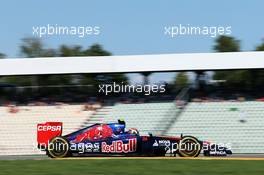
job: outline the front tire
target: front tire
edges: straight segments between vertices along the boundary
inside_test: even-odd
[[[198,139],[192,136],[185,136],[180,140],[179,144],[179,148],[178,152],[179,156],[184,157],[196,157],[200,154],[202,147],[202,145]]]
[[[51,139],[49,143],[47,151],[47,155],[52,158],[61,158],[66,157],[70,155],[70,149],[69,149],[70,147],[69,142],[63,137],[55,137]]]

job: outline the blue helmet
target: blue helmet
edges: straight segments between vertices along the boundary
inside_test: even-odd
[[[118,134],[124,133],[125,129],[125,122],[120,120],[118,120],[118,123],[114,123],[108,124],[111,128],[113,132],[113,133],[117,135]]]

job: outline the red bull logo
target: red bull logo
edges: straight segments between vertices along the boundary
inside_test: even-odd
[[[137,143],[137,139],[135,138],[131,139],[129,139],[128,143],[124,144],[122,140],[114,141],[113,141],[111,145],[107,145],[107,143],[106,142],[102,142],[102,152],[105,153],[122,153],[135,152],[136,150]]]

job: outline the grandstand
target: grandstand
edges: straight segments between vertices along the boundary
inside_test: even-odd
[[[218,143],[230,143],[234,153],[264,153],[263,147],[264,143],[264,110],[264,102],[247,101],[249,102],[201,102],[203,103],[192,102],[188,104],[172,126],[166,133],[168,135],[172,135],[182,133],[185,135],[193,135],[203,140],[207,140],[214,141]]]
[[[90,119],[90,124],[100,122],[113,122],[121,118],[125,120],[128,128],[133,127],[138,128],[141,134],[146,134],[150,132],[154,134],[177,135],[183,134],[186,135],[193,135],[202,140],[206,140],[230,145],[234,153],[264,153],[263,147],[264,143],[264,122],[263,113],[264,103],[262,102],[249,101],[247,102],[189,102],[184,109],[177,108],[173,102],[161,103],[126,104],[120,104],[110,107],[109,106],[101,109],[94,115]]]
[[[44,123],[48,121],[54,121],[63,122],[63,134],[67,134],[80,128],[81,124],[85,121],[92,115],[93,111],[82,111],[83,105],[63,105],[59,106],[20,106],[18,112],[14,113],[10,113],[9,107],[0,107],[0,133],[1,137],[0,144],[0,155],[12,155],[35,154],[42,154],[37,148],[36,142],[37,136],[37,123]]]
[[[172,102],[167,102],[165,103],[154,103],[132,104],[118,104],[112,107],[108,114],[104,116],[104,122],[114,122],[121,118],[125,120],[127,124],[127,128],[137,128],[141,134],[147,134],[150,132],[154,134],[160,134],[164,132],[168,127],[179,111],[175,108],[175,104]]]
[[[202,140],[214,141],[218,143],[226,143],[230,144],[234,153],[264,153],[263,147],[264,143],[264,113],[262,109],[264,109],[264,102],[251,101],[241,102],[234,102],[224,101],[222,102],[190,102],[183,108],[177,108],[175,102],[136,103],[127,104],[117,103],[112,106],[105,106],[95,111],[83,110],[83,105],[37,106],[20,106],[19,111],[14,113],[10,112],[8,107],[0,107],[0,133],[2,137],[0,141],[0,155],[40,154],[41,152],[36,149],[36,129],[37,123],[43,123],[49,121],[56,121],[63,122],[63,134],[67,134],[80,128],[86,126],[96,123],[115,122],[119,119],[124,119],[127,124],[127,128],[137,128],[141,134],[146,134],[151,133],[159,135],[178,135],[182,134],[195,136]]]

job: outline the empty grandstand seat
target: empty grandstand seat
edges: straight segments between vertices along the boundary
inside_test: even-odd
[[[127,124],[127,128],[137,128],[141,134],[147,134],[150,132],[154,134],[159,134],[164,131],[171,121],[175,116],[178,111],[178,110],[173,102],[169,102],[165,103],[153,103],[131,104],[118,104],[112,107],[112,108],[104,117],[104,122],[115,122],[119,119],[123,119],[125,120]]]
[[[11,155],[34,154],[39,154],[43,153],[38,150],[36,144],[37,138],[37,123],[43,123],[49,121],[56,121],[63,122],[63,134],[66,134],[76,130],[91,116],[93,112],[89,111],[82,111],[83,105],[64,105],[60,106],[19,106],[19,112],[15,113],[8,113],[8,107],[0,107],[0,134],[2,137],[0,141],[0,155]]]
[[[246,102],[203,102],[201,103],[197,102],[193,102],[189,103],[173,125],[166,133],[168,135],[173,135],[181,133],[185,135],[193,135],[197,137],[202,140],[214,141],[218,143],[229,143],[234,153],[264,153],[263,144],[264,146],[264,102],[248,101]]]

